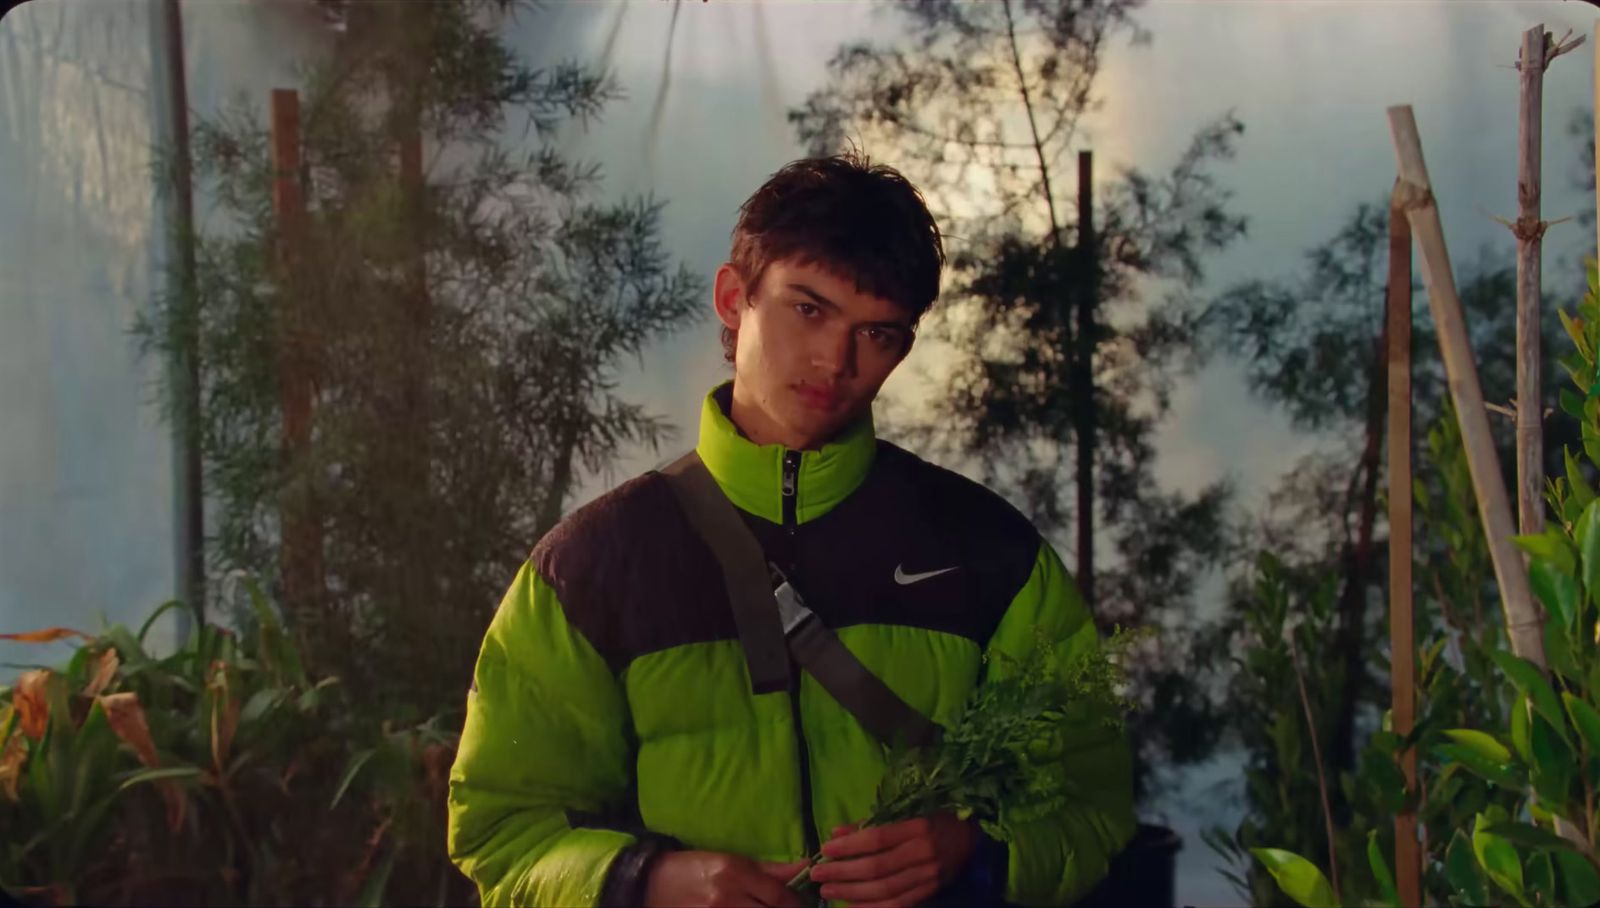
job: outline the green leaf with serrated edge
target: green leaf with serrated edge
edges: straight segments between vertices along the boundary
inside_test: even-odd
[[[1589,484],[1583,474],[1581,466],[1568,448],[1563,445],[1563,453],[1565,477],[1572,495],[1581,498],[1585,507],[1596,498],[1595,490]],[[1580,411],[1577,415],[1582,418],[1580,402]]]
[[[1338,908],[1331,885],[1316,866],[1300,856],[1284,850],[1267,848],[1250,848],[1251,852],[1269,871],[1285,894],[1297,903],[1308,908]]]
[[[1465,905],[1490,905],[1485,877],[1478,865],[1470,841],[1464,831],[1458,828],[1454,832],[1446,851],[1445,864],[1445,877]]]
[[[1561,904],[1579,906],[1600,904],[1600,874],[1588,860],[1579,854],[1568,850],[1557,850],[1552,853],[1563,894]]]
[[[1484,830],[1488,834],[1503,838],[1515,845],[1527,849],[1542,851],[1573,848],[1573,844],[1555,833],[1534,825],[1518,822],[1494,822],[1487,825]]]
[[[1528,572],[1530,586],[1541,603],[1562,628],[1571,628],[1577,611],[1579,594],[1578,582],[1570,575],[1559,570],[1549,561],[1537,558],[1530,561]]]
[[[1523,695],[1530,698],[1536,711],[1547,720],[1562,738],[1566,739],[1565,721],[1560,704],[1548,682],[1537,667],[1528,661],[1503,650],[1491,650],[1490,657]]]
[[[1513,747],[1524,764],[1531,764],[1533,758],[1531,749],[1528,710],[1517,704],[1516,708],[1510,709],[1510,735]]]
[[[1486,831],[1490,823],[1481,812],[1476,818],[1472,840],[1474,855],[1490,880],[1522,904],[1527,904],[1524,892],[1522,867],[1516,850],[1509,842]]]
[[[1564,532],[1552,526],[1541,533],[1534,534],[1516,535],[1511,538],[1514,544],[1532,557],[1546,560],[1559,571],[1571,575],[1576,575],[1578,566],[1572,546]],[[1584,527],[1580,524],[1575,530],[1581,531]]]
[[[1439,759],[1459,765],[1464,769],[1503,787],[1516,789],[1522,787],[1523,779],[1511,765],[1497,763],[1484,759],[1480,754],[1465,746],[1454,744],[1437,744],[1432,749],[1432,753]]]
[[[1563,388],[1559,392],[1558,397],[1561,408],[1564,412],[1576,419],[1583,419],[1582,406],[1583,399],[1571,389]]]
[[[1535,791],[1541,800],[1552,805],[1565,805],[1570,788],[1572,773],[1575,761],[1570,746],[1557,736],[1542,716],[1536,715],[1531,718],[1530,741],[1534,757],[1532,780]],[[1514,708],[1522,708],[1520,703]]]
[[[1497,739],[1487,733],[1474,729],[1447,729],[1442,732],[1459,744],[1471,749],[1490,762],[1499,763],[1509,763],[1512,758],[1511,752]]]
[[[1574,536],[1580,540],[1579,547],[1581,570],[1579,578],[1592,599],[1600,595],[1600,532],[1596,532],[1600,525],[1600,500],[1594,500],[1585,508],[1574,529]]]
[[[1369,865],[1385,903],[1394,908],[1399,908],[1399,899],[1393,877],[1378,842],[1378,834],[1376,830],[1370,830],[1368,834],[1367,854]]]
[[[1587,746],[1591,755],[1600,755],[1600,713],[1586,702],[1564,691],[1561,696],[1567,713],[1582,739]]]

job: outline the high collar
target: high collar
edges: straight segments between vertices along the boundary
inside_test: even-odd
[[[784,455],[790,450],[779,444],[757,445],[741,433],[728,415],[731,408],[732,381],[714,387],[703,400],[696,451],[727,496],[737,507],[775,523],[782,523],[782,479]],[[874,425],[870,411],[817,450],[801,451],[796,490],[796,521],[802,523],[819,518],[848,497],[865,479],[877,450]]]

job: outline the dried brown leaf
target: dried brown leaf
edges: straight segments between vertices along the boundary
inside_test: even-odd
[[[99,696],[98,701],[110,726],[119,738],[131,746],[145,765],[156,769],[159,765],[158,757],[142,706],[135,692],[122,692]]]
[[[86,640],[93,640],[91,636],[82,632],[62,627],[55,627],[36,631],[6,634],[0,634],[0,640],[7,640],[26,643],[46,643],[55,642],[69,636],[76,636]]]
[[[14,687],[13,700],[24,735],[33,740],[39,740],[45,732],[49,717],[49,708],[45,690],[52,673],[47,669],[36,669],[23,673],[18,679]]]
[[[0,790],[8,800],[14,803],[18,800],[18,785],[23,767],[27,757],[27,749],[24,737],[20,735],[10,735],[0,750]]]
[[[108,647],[97,657],[95,671],[93,676],[83,691],[83,696],[92,698],[99,696],[111,683],[120,664],[120,659],[115,648]]]

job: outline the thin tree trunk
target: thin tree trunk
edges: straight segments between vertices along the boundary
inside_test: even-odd
[[[1360,483],[1357,534],[1355,540],[1347,544],[1342,559],[1345,571],[1339,610],[1340,619],[1335,648],[1344,664],[1343,684],[1331,742],[1335,777],[1354,768],[1356,752],[1354,727],[1356,708],[1364,684],[1366,591],[1372,571],[1374,526],[1377,512],[1378,476],[1382,449],[1388,327],[1386,319],[1380,324],[1369,381],[1364,445],[1358,464]]]
[[[1414,729],[1416,712],[1414,622],[1412,604],[1411,339],[1412,298],[1411,236],[1405,211],[1392,202],[1389,214],[1389,259],[1387,303],[1387,352],[1389,535],[1389,577],[1391,660],[1391,710],[1394,732],[1404,738]],[[1421,905],[1421,858],[1416,807],[1407,807],[1396,816],[1395,873],[1401,905]],[[1413,746],[1400,753],[1399,761],[1408,793],[1418,791],[1417,753]]]
[[[551,484],[538,516],[535,531],[535,540],[539,539],[560,521],[566,495],[572,483],[574,457],[576,452],[578,429],[577,423],[569,420],[563,423],[557,443],[556,460],[553,467]]]
[[[277,379],[284,453],[290,477],[280,508],[282,543],[280,558],[285,603],[294,609],[301,627],[321,649],[326,641],[321,632],[333,624],[321,613],[323,578],[321,540],[309,478],[303,470],[311,439],[312,406],[310,373],[312,332],[305,316],[301,251],[304,242],[305,208],[300,176],[300,118],[298,93],[289,89],[274,89],[271,94],[273,205],[279,235],[276,253],[279,276],[279,294],[276,312],[278,356]]]
[[[1076,447],[1077,585],[1086,604],[1093,610],[1095,602],[1093,461],[1096,448],[1096,436],[1093,364],[1095,341],[1094,317],[1098,291],[1097,256],[1093,219],[1092,175],[1093,169],[1092,151],[1081,151],[1078,157],[1079,196],[1078,201],[1079,225],[1077,253],[1080,278],[1077,296],[1076,344],[1072,360],[1074,375],[1072,386]]]
[[[176,452],[175,512],[178,596],[192,607],[198,624],[205,621],[205,566],[203,464],[201,446],[201,370],[199,342],[191,157],[186,74],[181,10],[178,0],[164,0],[163,9],[166,48],[169,67],[169,98],[175,154],[171,188],[174,207],[180,314],[176,320],[180,331],[171,365],[175,395],[173,430]],[[180,610],[180,641],[183,637],[185,618]]]

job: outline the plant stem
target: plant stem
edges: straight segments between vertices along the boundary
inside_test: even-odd
[[[1331,882],[1336,903],[1342,904],[1339,873],[1336,857],[1334,830],[1328,792],[1314,720],[1298,658],[1297,648],[1291,631],[1287,636],[1290,650],[1292,666],[1295,672],[1300,697],[1308,727],[1317,774],[1326,830]]]

